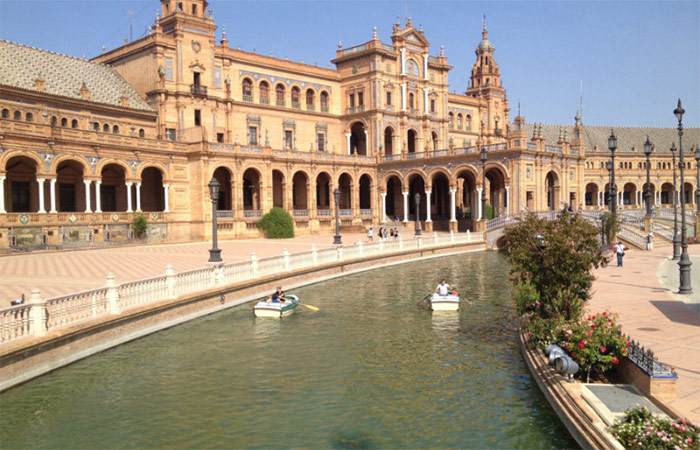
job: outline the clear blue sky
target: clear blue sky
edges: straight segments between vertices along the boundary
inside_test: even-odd
[[[519,101],[527,121],[554,124],[572,124],[583,83],[583,122],[587,125],[676,127],[673,113],[678,97],[682,99],[686,113],[683,124],[688,128],[700,126],[700,1],[438,1],[394,0],[374,1],[210,0],[217,29],[217,42],[221,37],[221,26],[225,25],[230,46],[260,53],[326,67],[335,56],[338,40],[347,48],[370,40],[375,25],[382,41],[390,43],[391,28],[398,15],[405,24],[405,4],[416,28],[422,24],[434,56],[443,44],[451,66],[450,91],[464,92],[471,67],[475,59],[474,50],[481,38],[482,14],[486,15],[488,29],[511,106],[511,121],[517,114]],[[109,50],[119,45],[130,32],[130,20],[126,10],[133,10],[133,37],[141,37],[160,9],[159,0],[100,0],[84,1],[62,0],[0,0],[0,38],[78,57],[99,55],[104,44]]]

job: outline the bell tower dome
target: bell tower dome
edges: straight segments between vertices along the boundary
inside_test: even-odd
[[[485,17],[483,21],[482,39],[475,51],[477,58],[475,63],[472,68],[470,82],[470,86],[467,91],[468,95],[493,93],[497,93],[503,95],[503,91],[501,83],[499,66],[493,57],[495,49],[488,38],[488,34]]]
[[[207,0],[161,0],[162,17],[166,18],[174,14],[180,13],[192,17],[196,17],[204,19],[208,16],[206,10],[208,6]]]

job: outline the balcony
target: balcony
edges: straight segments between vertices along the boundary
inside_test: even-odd
[[[192,84],[190,87],[191,94],[201,96],[207,96],[207,88],[208,87],[197,84]]]
[[[244,95],[246,94],[242,95],[242,100],[246,102],[253,102],[253,96],[251,95]]]
[[[269,98],[260,98],[260,103],[263,104],[268,104],[270,103]]]

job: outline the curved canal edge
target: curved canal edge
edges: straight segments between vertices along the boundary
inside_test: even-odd
[[[106,319],[88,321],[70,328],[59,330],[40,338],[31,338],[10,344],[0,349],[0,392],[92,355],[116,346],[177,325],[258,299],[279,284],[288,290],[338,277],[382,267],[439,257],[486,250],[486,244],[482,242],[455,244],[438,247],[412,249],[393,253],[341,261],[224,286],[207,291],[149,305],[142,308],[111,316]]]

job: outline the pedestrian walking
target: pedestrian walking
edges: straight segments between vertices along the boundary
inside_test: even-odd
[[[369,242],[373,242],[373,229],[371,226],[368,230],[367,237]]]
[[[651,232],[647,235],[646,248],[648,250],[652,250],[653,248],[653,236]]]
[[[617,256],[617,266],[622,268],[623,264],[623,258],[625,254],[624,251],[625,247],[622,243],[618,241],[614,246],[613,249]]]

